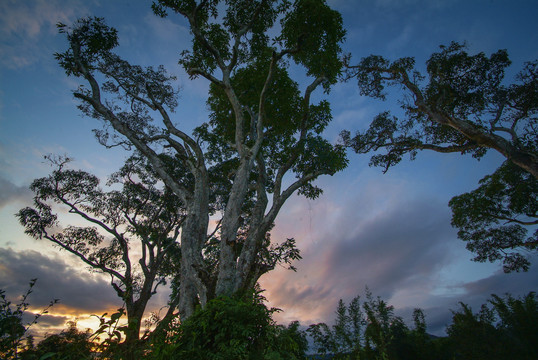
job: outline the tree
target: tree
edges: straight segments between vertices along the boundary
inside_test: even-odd
[[[483,53],[468,55],[463,44],[453,43],[432,55],[427,62],[427,77],[415,69],[415,59],[407,57],[391,62],[380,56],[373,55],[362,59],[356,67],[349,65],[350,57],[345,58],[347,65],[345,79],[356,79],[362,95],[385,99],[387,87],[400,87],[404,93],[402,104],[405,114],[405,118],[398,118],[385,111],[374,118],[367,131],[351,136],[349,131],[342,132],[342,141],[358,153],[385,150],[372,156],[370,164],[383,167],[385,172],[392,166],[400,162],[404,154],[410,154],[412,160],[420,150],[431,150],[442,153],[454,153],[469,154],[478,159],[484,156],[491,148],[506,157],[506,162],[489,180],[502,179],[508,185],[485,187],[454,199],[451,203],[454,213],[453,224],[460,229],[460,237],[469,243],[467,248],[478,253],[477,261],[504,259],[506,271],[528,269],[528,261],[521,254],[511,251],[505,257],[501,253],[514,249],[536,250],[537,234],[525,240],[527,230],[522,226],[538,224],[536,193],[538,174],[538,61],[528,62],[516,77],[516,82],[507,85],[503,83],[505,70],[510,64],[507,51],[500,50],[488,57]],[[515,190],[507,177],[513,169],[524,183]],[[526,205],[512,197],[512,191],[518,192],[524,189],[528,191],[525,195],[528,199]],[[506,221],[510,225],[500,228],[494,228],[501,221]],[[475,206],[485,202],[491,205],[485,209]],[[506,236],[513,229],[517,227],[517,235]]]
[[[493,294],[489,301],[498,318],[497,328],[503,332],[503,338],[508,341],[511,357],[522,359],[535,359],[538,355],[538,315],[538,299],[535,292],[531,292],[523,297],[515,298],[511,295],[507,294],[503,297]]]
[[[347,359],[351,354],[356,355],[361,354],[364,337],[364,327],[366,323],[363,313],[361,309],[360,296],[355,296],[347,307],[341,298],[337,304],[335,324],[331,327],[324,323],[313,324],[309,326],[307,333],[311,336],[317,352],[322,355],[332,355],[337,359]]]
[[[365,349],[367,353],[375,354],[375,360],[380,359],[384,360],[389,359],[390,348],[395,338],[395,330],[401,333],[405,333],[407,329],[401,318],[394,315],[394,307],[383,300],[380,297],[374,298],[367,288],[367,301],[363,303],[363,308],[366,316],[366,327],[364,332],[365,342]]]
[[[347,306],[340,298],[336,311],[335,324],[331,327],[324,323],[311,324],[307,331],[311,337],[318,355],[344,360],[359,359],[423,359],[440,358],[441,352],[436,353],[433,345],[429,340],[426,330],[425,318],[421,309],[415,309],[413,313],[414,329],[409,329],[401,317],[394,315],[394,307],[390,305],[379,297],[374,298],[367,287],[366,292],[366,300],[362,304],[358,295]]]
[[[27,234],[37,239],[45,238],[61,249],[74,255],[93,270],[110,276],[110,284],[126,306],[127,325],[124,329],[126,350],[133,351],[139,339],[141,322],[148,302],[156,292],[158,286],[166,283],[166,279],[178,272],[180,251],[176,240],[185,217],[181,203],[169,189],[158,188],[157,179],[143,159],[133,155],[121,169],[110,177],[109,185],[120,185],[120,190],[103,191],[99,186],[100,181],[96,176],[80,170],[72,170],[65,167],[70,159],[55,159],[57,168],[49,176],[34,180],[30,188],[35,194],[33,207],[27,207],[19,211],[17,215]],[[54,204],[62,206],[92,226],[68,226],[63,229],[53,208]],[[174,310],[178,299],[171,299],[169,317]]]
[[[74,76],[84,82],[73,94],[80,102],[79,108],[87,115],[103,121],[113,132],[97,131],[98,138],[109,146],[121,144],[136,148],[148,161],[159,178],[177,197],[185,212],[181,227],[181,263],[179,281],[179,310],[183,321],[192,315],[198,303],[203,307],[212,298],[248,291],[262,274],[270,270],[273,264],[260,261],[261,254],[269,250],[268,233],[285,201],[295,192],[313,198],[320,195],[321,190],[312,184],[319,176],[338,172],[347,165],[344,148],[330,143],[320,135],[331,119],[329,104],[325,101],[311,105],[311,94],[321,85],[327,92],[336,81],[341,69],[339,46],[345,35],[340,14],[330,9],[323,0],[278,1],[274,0],[234,0],[221,4],[217,0],[191,1],[160,0],[153,3],[153,11],[164,18],[170,11],[187,21],[192,35],[192,47],[181,54],[180,63],[191,77],[202,77],[212,83],[208,101],[211,112],[209,122],[200,125],[191,136],[180,128],[173,112],[177,105],[177,92],[172,85],[173,78],[162,68],[143,68],[129,63],[112,52],[118,44],[117,32],[98,18],[79,19],[71,28],[59,23],[60,31],[68,37],[69,49],[55,55],[68,76]],[[302,66],[312,81],[301,94],[298,84],[291,79],[286,69],[290,60]],[[181,177],[168,167],[162,159],[162,153],[181,164]],[[276,19],[280,19],[281,33],[272,39],[268,36],[276,26]],[[219,217],[217,229],[209,229],[209,217],[213,214]],[[215,244],[207,254],[208,244]]]
[[[269,349],[266,353],[265,358],[268,360],[307,360],[306,353],[309,347],[309,346],[305,331],[300,330],[300,323],[297,321],[293,321],[287,326],[275,324],[272,328],[272,338],[270,338],[270,345]]]
[[[534,291],[521,298],[515,298],[508,293],[503,297],[493,294],[486,304],[482,305],[479,313],[474,313],[468,305],[460,302],[460,311],[453,311],[453,319],[447,330],[449,337],[450,351],[457,359],[507,359],[511,358],[524,359],[535,359],[538,353],[538,349],[536,345],[537,337],[538,302]]]
[[[510,350],[506,348],[506,344],[504,343],[502,333],[494,327],[495,313],[484,304],[476,315],[469,306],[460,302],[461,310],[457,312],[453,312],[453,319],[447,330],[452,345],[453,351],[457,358],[466,359],[506,359]]]

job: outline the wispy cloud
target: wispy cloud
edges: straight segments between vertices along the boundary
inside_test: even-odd
[[[163,19],[158,17],[151,13],[149,13],[144,17],[144,21],[148,27],[157,37],[163,41],[170,43],[174,49],[178,46],[184,47],[190,38],[189,29],[185,26],[177,23],[168,18]]]
[[[446,212],[443,208],[421,200],[386,204],[384,212],[369,206],[366,198],[354,206],[373,210],[373,214],[364,220],[349,221],[345,213],[354,214],[352,206],[343,208],[334,223],[327,226],[331,231],[314,229],[317,239],[303,253],[304,260],[297,264],[300,271],[296,274],[277,272],[272,279],[268,278],[264,284],[268,289],[268,297],[276,306],[285,308],[286,312],[300,304],[302,312],[301,317],[304,321],[326,321],[330,319],[334,310],[335,302],[340,298],[348,300],[368,286],[377,294],[388,300],[402,286],[422,287],[422,291],[431,290],[432,284],[424,288],[429,279],[425,276],[435,272],[447,262],[449,254],[446,250],[446,244],[453,235],[453,231],[446,220]]]
[[[525,274],[506,274],[499,272],[473,282],[445,282],[442,275],[444,269],[453,266],[464,244],[456,238],[456,231],[450,225],[450,214],[445,202],[433,196],[424,195],[412,190],[411,185],[393,180],[385,180],[363,185],[364,192],[349,199],[344,196],[336,197],[331,192],[318,204],[299,203],[289,210],[295,225],[282,218],[277,228],[278,233],[294,235],[299,241],[303,259],[296,264],[299,270],[297,274],[280,268],[262,279],[262,286],[267,289],[266,295],[272,305],[285,310],[276,317],[283,323],[298,319],[305,325],[323,321],[331,324],[338,299],[348,301],[358,294],[363,294],[366,285],[377,295],[396,307],[398,315],[410,320],[413,308],[419,307],[425,310],[429,331],[438,335],[443,335],[447,324],[451,322],[451,309],[457,309],[458,301],[463,301],[477,308],[486,301],[489,294],[509,292],[515,295],[520,295],[538,286],[538,277],[535,270]],[[484,266],[479,264],[470,263],[468,268]],[[342,194],[347,194],[345,187],[340,187]]]
[[[29,2],[14,0],[5,0],[0,5],[0,34],[7,36],[16,36],[22,38],[27,38],[36,39],[44,32],[51,34],[56,32],[55,23],[60,22],[67,23],[74,20],[75,12],[85,12],[85,7],[81,1],[71,1],[68,7],[62,1],[54,0],[36,0],[30,3]]]
[[[0,51],[0,63],[11,69],[19,69],[32,64],[39,60],[46,51],[46,56],[50,58],[50,51],[43,46],[43,38],[56,33],[55,23],[60,22],[68,23],[74,20],[76,13],[84,11],[84,6],[82,2],[77,0],[69,2],[69,6],[65,6],[65,2],[54,0],[38,0],[30,2],[13,0],[0,1],[0,35],[3,41]]]

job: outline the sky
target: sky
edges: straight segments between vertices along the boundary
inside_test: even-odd
[[[450,224],[451,213],[447,203],[452,197],[476,188],[479,179],[493,172],[503,159],[492,152],[480,161],[458,155],[420,153],[415,161],[406,160],[383,175],[380,168],[368,167],[369,156],[350,154],[349,168],[333,176],[320,178],[316,183],[325,190],[320,199],[310,200],[295,196],[287,202],[277,219],[271,238],[276,242],[292,237],[296,239],[303,259],[295,264],[297,273],[280,268],[262,277],[261,284],[270,305],[283,309],[275,318],[283,324],[297,319],[304,325],[320,322],[332,323],[338,299],[348,302],[367,288],[395,307],[396,314],[409,321],[413,308],[423,308],[430,333],[442,336],[461,300],[477,310],[493,294],[510,293],[519,297],[538,289],[538,265],[533,265],[527,273],[504,274],[500,263],[475,263]],[[120,149],[104,149],[93,137],[92,130],[101,126],[96,120],[80,115],[71,92],[78,84],[75,78],[67,78],[54,59],[53,54],[64,50],[67,44],[55,27],[56,22],[70,23],[80,17],[91,15],[102,17],[119,31],[120,55],[134,63],[146,66],[162,64],[178,78],[177,84],[181,90],[176,120],[187,130],[207,120],[206,99],[208,84],[204,79],[191,81],[177,63],[180,53],[189,43],[188,29],[184,21],[176,17],[161,19],[152,14],[149,1],[105,0],[1,0],[0,5],[0,230],[0,288],[13,298],[25,292],[30,279],[39,278],[29,300],[32,310],[40,310],[56,297],[61,301],[38,323],[39,330],[53,332],[64,327],[66,321],[76,319],[80,327],[95,326],[97,316],[122,305],[106,279],[91,273],[74,258],[43,240],[34,240],[25,235],[14,214],[33,201],[28,187],[32,180],[46,175],[52,170],[42,159],[47,154],[66,154],[75,159],[71,166],[92,172],[103,179],[121,166],[128,154]],[[361,57],[376,54],[392,59],[413,55],[420,70],[432,52],[452,41],[466,41],[470,52],[491,53],[499,49],[507,49],[513,64],[506,76],[509,82],[526,61],[538,59],[538,2],[518,0],[327,0],[328,4],[342,13],[348,36],[344,48],[357,63]],[[361,97],[355,83],[336,84],[327,98],[331,103],[334,120],[324,134],[335,143],[342,129],[354,131],[366,128],[375,115],[385,110],[399,111],[396,99],[391,97],[385,102]],[[168,291],[160,291],[149,306],[156,312],[166,304]]]

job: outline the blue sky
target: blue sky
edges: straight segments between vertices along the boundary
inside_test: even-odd
[[[317,181],[326,193],[313,202],[296,196],[287,203],[278,218],[273,240],[296,237],[304,259],[297,263],[298,273],[278,269],[261,280],[270,304],[285,310],[276,316],[282,322],[297,320],[306,325],[320,321],[331,322],[338,298],[348,301],[367,287],[396,307],[397,314],[408,317],[414,307],[424,308],[430,332],[442,335],[459,300],[468,303],[477,309],[492,293],[522,295],[538,288],[538,267],[533,265],[528,273],[503,274],[500,264],[474,263],[450,223],[449,199],[453,196],[475,188],[478,180],[495,169],[503,159],[492,152],[479,162],[457,155],[421,153],[415,161],[404,161],[384,175],[379,168],[368,168],[368,156],[350,155],[350,165],[345,171]],[[43,322],[43,327],[62,327],[71,316],[77,316],[81,325],[89,324],[88,317],[119,305],[111,288],[100,277],[88,275],[86,269],[65,253],[51,247],[48,243],[31,239],[24,235],[13,214],[32,202],[28,186],[33,179],[47,175],[50,169],[41,159],[46,153],[66,154],[75,158],[73,166],[93,172],[103,178],[118,168],[128,154],[120,149],[105,150],[93,137],[91,130],[102,125],[94,120],[82,117],[71,94],[78,82],[66,77],[53,58],[53,53],[64,49],[66,45],[54,26],[57,21],[69,23],[81,16],[100,15],[119,30],[121,55],[133,63],[144,65],[163,65],[176,76],[182,91],[176,118],[184,129],[189,129],[207,119],[205,101],[208,85],[204,80],[190,81],[176,61],[189,41],[187,25],[178,18],[159,19],[150,12],[151,1],[3,0],[0,5],[0,229],[0,287],[12,294],[20,294],[31,277],[40,278],[30,303],[37,307],[45,305],[54,297],[62,301]],[[357,62],[363,55],[378,54],[392,59],[413,55],[421,68],[432,52],[451,41],[467,41],[470,51],[490,53],[500,49],[507,49],[513,62],[507,81],[527,61],[538,59],[538,4],[534,1],[472,0],[328,0],[330,5],[341,12],[348,32],[345,48]],[[394,97],[385,102],[360,97],[353,82],[336,85],[328,98],[332,105],[334,121],[325,134],[335,142],[341,129],[362,130],[376,114],[387,109],[398,110]],[[166,303],[166,293],[161,293],[152,306],[156,309]]]

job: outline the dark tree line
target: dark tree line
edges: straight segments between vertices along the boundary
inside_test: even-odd
[[[285,326],[274,323],[271,315],[279,309],[267,308],[259,291],[249,299],[222,297],[211,300],[205,308],[198,311],[186,321],[168,323],[165,332],[161,332],[136,352],[139,358],[160,360],[177,359],[230,359],[303,360],[307,359],[374,360],[481,360],[536,359],[538,355],[538,298],[534,292],[521,297],[493,295],[477,312],[461,301],[457,310],[452,310],[452,319],[446,330],[447,336],[439,337],[428,334],[426,318],[421,308],[413,310],[413,324],[410,328],[402,318],[394,314],[394,308],[379,297],[374,297],[367,289],[364,302],[358,295],[347,304],[339,300],[332,325],[321,323],[311,325],[305,330],[297,321]],[[33,337],[21,331],[37,321],[25,325],[21,315],[27,310],[29,290],[18,306],[7,301],[4,292],[0,289],[0,354],[3,359],[37,360],[54,359],[73,360],[98,358],[103,359],[125,359],[124,355],[114,342],[95,342],[96,332],[79,330],[74,322],[68,323],[66,329],[57,334],[48,334],[36,345]]]
[[[508,294],[503,297],[495,295],[477,312],[473,312],[470,306],[460,302],[460,308],[453,311],[452,321],[447,327],[447,337],[436,337],[428,334],[424,313],[420,308],[413,311],[413,327],[409,328],[402,318],[394,315],[394,308],[378,297],[374,298],[367,290],[365,301],[361,303],[358,295],[347,306],[341,299],[338,304],[334,325],[329,326],[324,323],[311,325],[307,330],[312,339],[319,358],[348,360],[357,359],[379,360],[430,359],[469,359],[535,359],[538,355],[538,298],[534,292],[520,298],[516,298]]]

